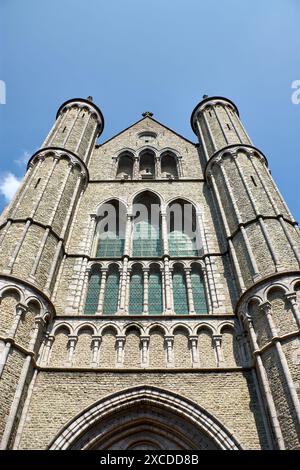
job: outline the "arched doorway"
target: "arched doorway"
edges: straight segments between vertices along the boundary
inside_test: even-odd
[[[77,449],[93,450],[97,449],[114,450],[138,449],[161,450],[191,450],[195,449],[206,450],[235,450],[241,448],[230,432],[212,416],[193,402],[174,393],[158,388],[150,386],[141,386],[124,390],[104,398],[81,412],[78,416],[65,426],[52,442],[49,447],[50,450]]]

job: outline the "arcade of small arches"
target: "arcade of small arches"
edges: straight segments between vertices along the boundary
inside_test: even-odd
[[[176,314],[190,315],[199,314],[207,314],[209,310],[207,299],[207,282],[205,269],[202,262],[198,261],[175,262],[171,261],[169,265],[170,280],[167,287],[163,262],[137,262],[131,261],[127,264],[125,283],[122,279],[124,265],[120,262],[92,263],[87,271],[88,278],[87,282],[85,304],[83,313],[89,315],[111,315],[116,313],[134,315],[159,315],[166,314],[167,292],[168,287],[171,294],[171,309]],[[121,299],[125,300],[121,304]]]
[[[110,321],[93,322],[72,322],[58,321],[46,339],[40,362],[42,366],[57,367],[100,368],[187,368],[233,368],[247,364],[249,354],[244,345],[244,340],[237,324],[231,320],[220,322],[216,326],[203,322],[195,322],[189,325],[182,322],[141,322],[125,322],[121,324]]]
[[[137,152],[131,149],[124,149],[114,158],[115,164],[114,172],[117,179],[121,179],[136,180],[140,179],[144,180],[159,179],[177,179],[184,176],[181,161],[181,156],[174,149],[164,149],[159,151],[153,147],[144,147]]]
[[[299,338],[300,322],[300,279],[293,276],[288,276],[280,282],[273,281],[264,283],[259,289],[256,288],[255,294],[249,293],[245,298],[239,307],[238,312],[241,322],[245,331],[249,331],[252,342],[252,349],[263,348],[272,343],[273,338],[286,337],[286,341],[293,340],[293,335]]]

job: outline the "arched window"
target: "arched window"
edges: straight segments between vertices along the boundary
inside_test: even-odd
[[[134,224],[133,237],[133,248],[132,252],[134,257],[154,257],[161,256],[162,251],[161,248],[161,234],[160,211],[160,206],[158,197],[146,191],[136,198],[133,205]]]
[[[154,179],[155,177],[155,155],[153,151],[149,150],[145,150],[140,154],[139,173],[141,178],[144,179]]]
[[[161,173],[162,177],[167,178],[178,178],[178,172],[177,167],[176,156],[173,154],[169,152],[164,152],[161,157]]]
[[[197,227],[195,207],[189,202],[182,200],[176,200],[169,205],[167,209],[168,234],[169,248],[169,255],[175,257],[181,257],[198,256],[201,242],[200,235]]]
[[[88,287],[85,305],[84,314],[91,315],[96,313],[98,305],[100,289],[101,279],[101,271],[99,265],[94,265],[91,270],[90,276],[89,278]]]
[[[120,280],[119,270],[117,265],[110,265],[107,278],[105,293],[104,301],[103,314],[114,314],[118,311],[119,288],[119,278]]]
[[[133,173],[133,156],[129,152],[125,152],[119,156],[117,174],[117,178],[120,179],[132,179]]]
[[[97,242],[96,257],[99,258],[119,258],[123,256],[125,241],[126,219],[126,209],[123,204],[116,200],[112,200],[103,204],[98,211],[98,221],[96,231]]]
[[[163,310],[163,303],[162,282],[162,278],[159,266],[155,265],[151,265],[149,274],[148,293],[148,314],[161,314]]]
[[[129,309],[129,314],[143,314],[144,289],[143,280],[143,274],[142,269],[140,265],[134,265],[132,271],[130,279],[130,288]]]
[[[207,314],[208,312],[206,297],[204,283],[203,275],[201,271],[200,266],[196,264],[192,265],[191,277],[192,287],[194,306],[195,312],[198,314]]]
[[[185,274],[182,265],[175,265],[173,275],[173,292],[174,306],[174,310],[176,314],[188,314],[189,310],[187,292]]]

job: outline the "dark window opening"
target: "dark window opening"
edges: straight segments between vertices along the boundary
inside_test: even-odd
[[[231,128],[229,124],[227,122],[227,126],[228,130],[231,130]]]
[[[38,186],[41,180],[41,178],[38,178],[38,179],[34,187],[35,190]]]
[[[65,126],[62,132],[63,134],[65,132],[66,128],[66,126]]]
[[[255,180],[253,176],[251,176],[251,179],[255,187],[257,187],[256,181]]]

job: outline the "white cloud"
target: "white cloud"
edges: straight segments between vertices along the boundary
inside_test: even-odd
[[[17,165],[21,167],[25,166],[28,162],[30,157],[31,157],[31,153],[26,150],[24,150],[22,155],[14,161]]]
[[[22,178],[18,179],[14,174],[9,172],[1,177],[0,180],[0,194],[2,194],[8,202],[13,198],[22,180]]]

